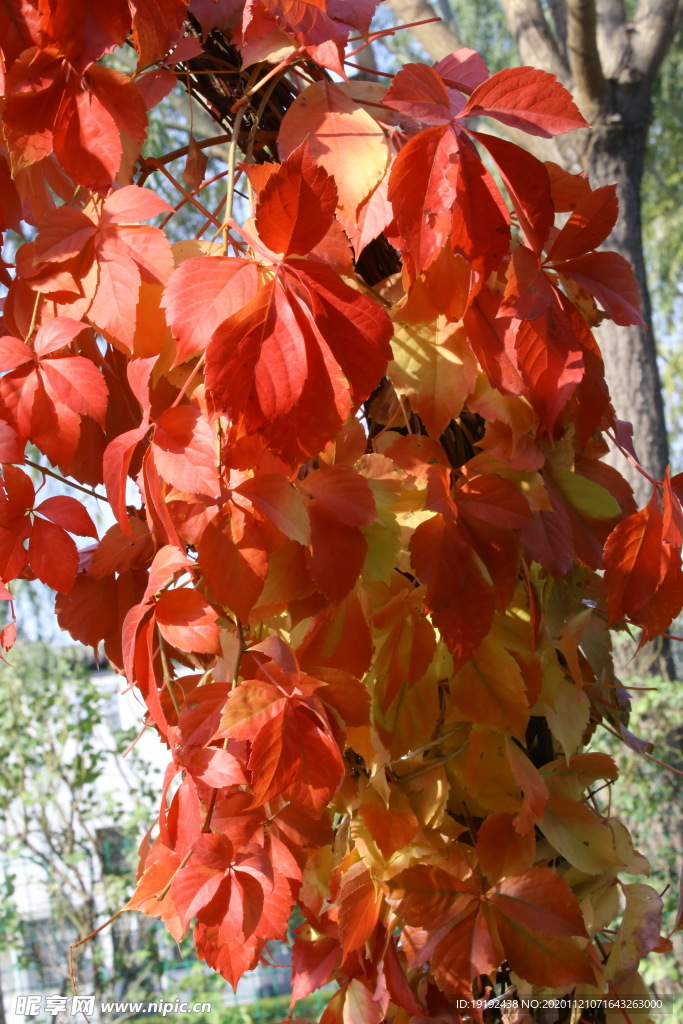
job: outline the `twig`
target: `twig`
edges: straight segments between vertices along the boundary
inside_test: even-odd
[[[25,464],[51,477],[65,485],[79,490],[96,499],[108,502],[107,495],[96,491],[78,483],[65,478],[44,466],[29,459],[25,459]]]

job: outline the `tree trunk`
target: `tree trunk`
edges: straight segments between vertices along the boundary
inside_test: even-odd
[[[669,461],[664,412],[643,247],[641,215],[641,189],[651,108],[649,101],[635,94],[631,86],[608,82],[609,92],[605,105],[590,133],[586,164],[593,187],[617,183],[619,198],[619,219],[603,248],[618,252],[632,264],[637,279],[641,298],[644,327],[634,326],[619,327],[610,322],[603,323],[596,334],[605,360],[607,378],[618,417],[633,422],[637,451],[645,469],[656,479],[661,479]],[[632,485],[639,506],[646,504],[652,495],[652,484],[620,455],[614,460]]]

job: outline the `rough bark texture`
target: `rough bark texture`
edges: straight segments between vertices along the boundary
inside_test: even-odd
[[[587,155],[587,167],[591,180],[596,186],[615,182],[619,185],[620,215],[614,230],[604,247],[618,251],[632,263],[639,285],[645,328],[635,326],[621,327],[605,322],[597,335],[604,355],[607,376],[618,416],[633,422],[638,455],[647,471],[658,480],[663,476],[669,459],[661,384],[657,364],[650,300],[643,251],[640,189],[642,180],[646,139],[649,122],[649,104],[641,100],[630,104],[626,101],[617,102],[611,111],[601,114],[600,122],[594,126]],[[650,500],[652,485],[633,467],[620,461],[620,468],[633,487],[638,503],[643,504]],[[617,86],[615,92],[624,91]]]

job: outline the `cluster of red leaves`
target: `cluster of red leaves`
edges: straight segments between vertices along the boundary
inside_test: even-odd
[[[139,886],[129,905],[161,918],[177,940],[193,925],[198,954],[233,983],[260,959],[268,940],[285,937],[295,904],[304,916],[293,946],[293,1001],[335,978],[339,983],[323,1024],[439,1021],[458,999],[512,975],[520,986],[635,990],[638,958],[660,942],[655,893],[627,885],[627,912],[616,939],[592,943],[618,912],[617,872],[643,868],[623,825],[586,801],[587,787],[617,774],[610,757],[584,750],[599,722],[630,742],[606,633],[627,621],[642,628],[643,643],[664,631],[683,605],[681,476],[654,483],[650,505],[637,512],[629,485],[603,459],[608,431],[626,437],[610,403],[594,329],[605,316],[620,324],[640,322],[633,272],[618,254],[596,251],[616,223],[617,196],[470,125],[476,116],[547,138],[585,125],[564,88],[547,73],[524,67],[491,75],[476,53],[463,49],[432,67],[408,64],[385,86],[329,79],[323,69],[341,71],[349,32],[367,33],[375,3],[192,0],[188,9],[205,35],[217,27],[237,46],[246,67],[305,59],[318,77],[297,94],[281,124],[278,162],[238,164],[254,198],[252,217],[240,225],[225,214],[223,242],[170,242],[165,231],[144,222],[174,209],[134,180],[147,114],[175,82],[174,66],[202,52],[196,36],[184,38],[185,3],[12,0],[0,12],[4,71],[2,229],[33,227],[3,271],[8,289],[0,349],[0,579],[37,578],[56,590],[58,621],[74,638],[104,651],[142,695],[152,725],[171,751],[155,837],[142,844]],[[98,542],[79,553],[70,534],[98,539],[91,517],[74,497],[37,498],[23,463],[27,442],[81,488],[104,486],[115,521]],[[402,271],[369,289],[354,269],[369,243],[383,235],[400,255]],[[139,72],[130,77],[97,62],[129,36],[139,54]],[[195,206],[204,180],[190,145]]]

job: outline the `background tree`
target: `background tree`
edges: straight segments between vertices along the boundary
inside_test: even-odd
[[[0,850],[9,884],[18,866],[36,873],[18,880],[24,898],[37,879],[48,916],[36,921],[19,915],[13,896],[9,893],[3,914],[11,913],[11,923],[2,936],[4,948],[13,948],[24,965],[62,977],[53,994],[69,992],[68,945],[95,930],[121,907],[134,879],[135,853],[155,801],[154,772],[134,754],[122,761],[120,754],[134,737],[122,732],[119,725],[117,687],[104,689],[92,680],[93,667],[80,651],[57,649],[40,642],[23,642],[0,669]],[[108,999],[129,998],[157,991],[163,967],[157,930],[125,917],[76,953],[76,962],[86,991]]]

